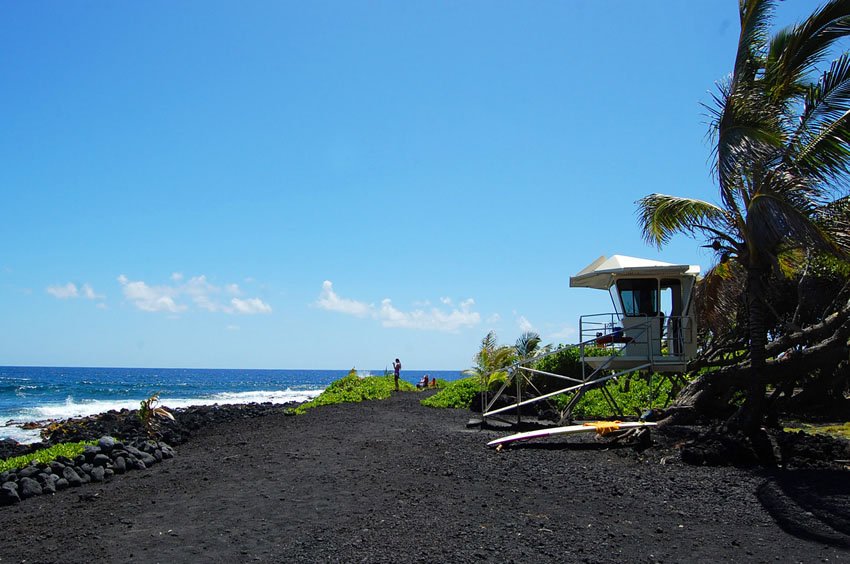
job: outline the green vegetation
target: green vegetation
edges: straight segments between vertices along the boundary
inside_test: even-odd
[[[164,407],[159,404],[159,393],[154,393],[148,398],[140,402],[140,407],[138,411],[138,415],[143,427],[149,436],[153,437],[157,434],[159,427],[159,418],[174,420],[173,415]]]
[[[445,379],[433,378],[433,381],[435,381],[435,384],[431,387],[434,388],[442,389],[444,388],[451,383]]]
[[[653,408],[662,408],[670,402],[675,394],[671,382],[660,374],[644,375],[623,376],[617,384],[609,384],[606,388],[622,411],[625,416],[638,416],[648,409]],[[573,411],[573,417],[580,419],[592,419],[607,418],[615,415],[600,389],[594,389],[585,393]],[[564,396],[556,396],[559,407],[563,407],[568,399]]]
[[[319,396],[308,402],[304,403],[291,411],[296,414],[303,414],[309,409],[320,406],[342,403],[356,403],[366,400],[375,400],[389,398],[395,389],[394,376],[390,374],[383,376],[369,376],[361,379],[357,374],[356,370],[352,369],[348,375],[330,384]],[[400,379],[399,384],[400,391],[416,391],[415,386]]]
[[[7,471],[25,467],[34,461],[37,463],[48,464],[60,456],[72,459],[82,453],[85,446],[90,445],[94,445],[98,441],[83,441],[85,442],[69,443],[60,444],[25,455],[11,458],[4,460],[0,460],[0,473]]]
[[[465,378],[451,382],[438,381],[438,386],[441,388],[439,392],[421,401],[421,404],[428,407],[441,408],[469,408],[475,394],[481,390],[480,379],[475,376]]]
[[[811,434],[820,434],[843,438],[850,440],[850,421],[842,424],[838,423],[834,424],[803,424],[789,425],[783,429],[787,432],[795,432],[799,431]]]
[[[625,415],[639,415],[649,408],[661,408],[668,404],[674,395],[673,384],[658,373],[651,375],[635,375],[621,378],[618,383],[610,384],[606,388]],[[475,377],[469,377],[446,384],[437,394],[423,400],[421,404],[428,407],[441,408],[469,408],[474,397],[481,389],[480,381]],[[575,418],[593,419],[607,418],[615,415],[600,389],[595,389],[587,392],[579,402],[573,412]],[[561,361],[551,359],[547,364],[547,368],[568,363],[574,355],[572,349],[565,348]],[[551,398],[557,408],[563,408],[571,396],[565,394]],[[555,355],[544,360],[556,358]]]
[[[622,376],[618,382],[611,382],[606,388],[625,415],[640,415],[647,409],[664,407],[674,398],[675,391],[672,383],[660,374],[644,375]],[[503,381],[504,375],[500,372],[485,379],[480,373],[482,365],[464,372],[470,377],[440,385],[440,392],[421,401],[422,405],[438,408],[469,408],[475,395],[482,390],[485,381],[490,390]],[[536,369],[546,372],[564,375],[578,379],[582,376],[579,348],[572,346],[563,346],[534,364]],[[606,418],[615,414],[600,388],[586,392],[573,411],[574,417],[591,419]],[[536,388],[544,394],[564,388],[564,381],[535,375],[532,379]],[[491,331],[482,342],[482,349],[476,356],[477,362],[484,358],[493,358],[490,352],[514,347],[499,347],[495,342],[495,336]],[[563,394],[552,398],[553,404],[562,409],[573,395]],[[584,352],[589,355],[611,354],[601,349],[590,348]]]

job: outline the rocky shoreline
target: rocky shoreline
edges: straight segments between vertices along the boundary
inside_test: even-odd
[[[43,423],[43,441],[29,444],[21,444],[11,440],[0,441],[0,459],[26,455],[49,446],[68,442],[97,441],[97,445],[89,445],[73,460],[60,456],[49,464],[33,462],[25,467],[0,473],[0,506],[12,505],[29,498],[77,487],[92,482],[98,483],[132,470],[143,470],[175,455],[174,447],[184,443],[199,430],[210,425],[230,424],[236,421],[284,413],[297,406],[297,401],[284,404],[251,404],[195,406],[172,411],[173,420],[162,418],[158,422],[155,438],[148,436],[135,410],[111,411],[93,416]]]
[[[164,442],[138,439],[131,444],[125,444],[105,435],[96,444],[84,447],[84,452],[73,459],[61,456],[49,463],[34,463],[19,469],[0,473],[0,506],[12,505],[32,497],[53,493],[92,482],[103,482],[118,474],[123,474],[130,470],[143,470],[160,462],[174,457],[174,449]]]

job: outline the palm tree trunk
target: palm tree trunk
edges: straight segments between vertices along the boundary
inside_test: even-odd
[[[748,314],[748,329],[750,344],[750,372],[746,389],[746,397],[744,403],[732,417],[728,423],[731,428],[741,430],[748,434],[753,433],[759,429],[766,413],[766,354],[767,332],[765,322],[764,289],[764,269],[751,266],[748,272],[747,294]]]

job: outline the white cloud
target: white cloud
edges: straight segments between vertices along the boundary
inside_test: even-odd
[[[143,311],[154,312],[158,312],[163,311],[173,313],[179,313],[186,310],[187,306],[176,303],[175,298],[177,292],[173,287],[163,286],[148,286],[144,281],[131,281],[123,274],[118,277],[119,282],[123,287],[123,291],[125,298],[132,302],[137,308]]]
[[[315,305],[323,309],[361,317],[372,315],[374,311],[374,306],[361,302],[344,298],[340,298],[333,290],[333,283],[327,280],[323,282],[322,291]]]
[[[140,310],[151,312],[167,312],[173,314],[181,313],[190,310],[187,300],[197,309],[215,313],[238,314],[248,314],[269,313],[273,310],[270,305],[257,298],[240,299],[235,297],[229,302],[220,301],[222,294],[234,295],[241,294],[237,284],[228,284],[223,289],[209,282],[205,275],[194,276],[180,284],[151,286],[143,281],[131,281],[123,274],[117,278],[123,289],[124,297]],[[170,278],[175,282],[183,282],[184,276],[179,273],[173,273]]]
[[[50,294],[59,299],[66,299],[79,297],[78,290],[75,284],[69,282],[62,286],[49,286],[46,291]]]
[[[271,313],[272,310],[270,306],[258,298],[252,298],[244,300],[237,298],[233,298],[231,301],[233,307],[237,313],[246,314],[256,314]]]
[[[82,293],[85,298],[91,300],[100,300],[105,299],[105,295],[97,294],[92,287],[92,286],[85,282],[81,288]]]
[[[323,309],[360,317],[370,317],[378,321],[385,327],[394,327],[412,329],[455,332],[462,328],[473,327],[481,322],[480,314],[472,310],[474,303],[473,299],[464,300],[456,307],[448,311],[434,307],[415,306],[412,311],[404,311],[395,307],[389,298],[383,299],[379,307],[363,302],[341,297],[334,292],[332,282],[325,280],[320,296],[315,305]],[[447,298],[440,298],[441,303],[448,305],[452,302]],[[418,302],[426,304],[430,302]]]
[[[418,309],[407,312],[403,312],[395,308],[389,299],[383,299],[378,317],[384,327],[394,327],[455,332],[461,328],[474,326],[480,323],[480,314],[470,310],[475,301],[468,300],[461,303],[459,307],[447,312],[434,307],[428,310]]]
[[[494,313],[487,318],[486,323],[491,326],[496,324],[500,322],[501,320],[501,315],[497,313]]]
[[[101,300],[105,299],[105,295],[97,294],[91,285],[87,283],[78,288],[76,284],[70,282],[64,285],[49,286],[46,291],[51,295],[59,299],[73,299],[81,297],[91,300]]]
[[[523,332],[527,332],[534,331],[534,326],[530,323],[528,319],[521,315],[517,318],[517,322],[519,329]]]

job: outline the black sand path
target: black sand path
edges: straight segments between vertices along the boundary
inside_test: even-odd
[[[469,412],[428,409],[419,405],[421,394],[401,393],[386,401],[323,407],[298,417],[275,415],[211,426],[177,449],[177,457],[147,470],[131,472],[102,484],[91,484],[0,509],[0,562],[619,562],[837,562],[850,560],[850,472],[810,471],[775,475],[760,471],[684,466],[670,449],[652,448],[639,454],[630,448],[605,449],[572,437],[544,445],[530,445],[496,452],[484,446],[497,432],[466,429]]]

